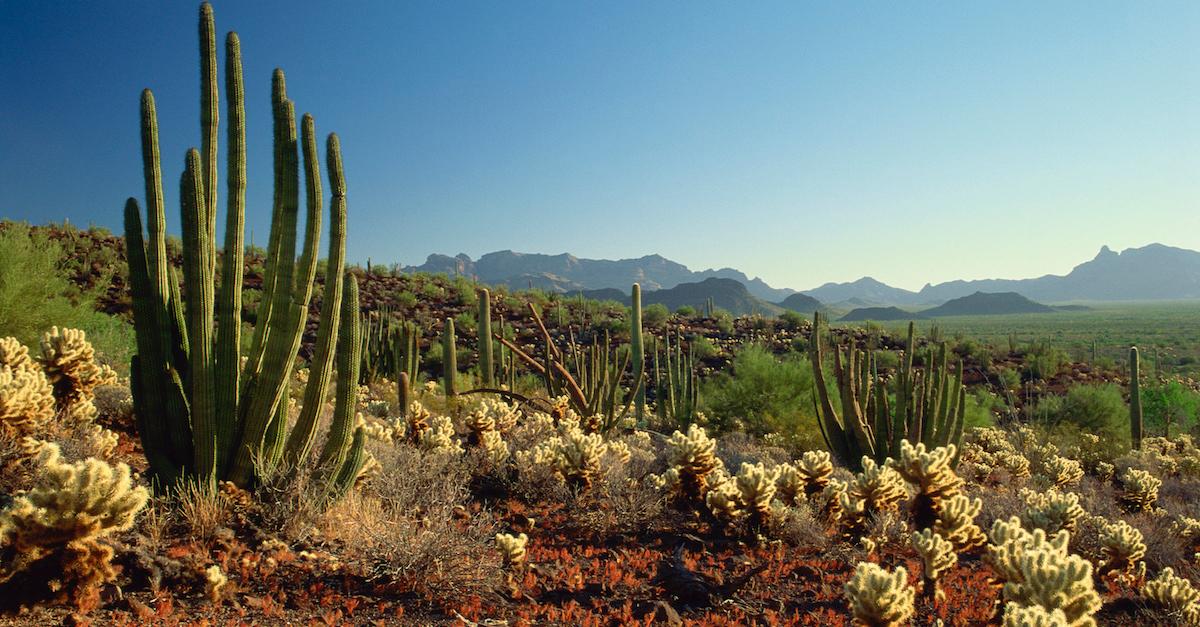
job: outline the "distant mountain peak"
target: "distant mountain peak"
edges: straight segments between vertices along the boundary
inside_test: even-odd
[[[1112,251],[1107,245],[1103,245],[1094,260],[1098,261],[1102,259],[1109,258],[1115,258],[1119,256],[1116,252]]]

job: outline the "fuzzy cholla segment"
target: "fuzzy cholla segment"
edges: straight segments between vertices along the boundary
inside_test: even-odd
[[[975,520],[982,508],[982,500],[978,498],[972,499],[963,494],[959,494],[942,501],[934,526],[934,531],[951,542],[958,551],[965,552],[972,552],[986,544],[987,538],[981,529],[976,525]]]
[[[858,563],[852,579],[844,585],[845,594],[850,604],[855,624],[870,627],[889,627],[907,624],[914,612],[915,591],[908,583],[908,573],[904,567],[897,567],[893,572],[888,572],[876,564],[868,562]]]
[[[43,469],[41,485],[14,500],[12,505],[0,517],[0,537],[12,542],[19,551],[40,549],[130,528],[137,514],[147,502],[149,492],[143,487],[133,487],[129,468],[124,463],[113,466],[93,458],[72,464],[63,462],[57,445],[47,443],[40,448],[39,459]]]
[[[1119,499],[1131,512],[1144,512],[1153,510],[1158,497],[1158,491],[1162,484],[1161,480],[1144,470],[1129,468],[1121,477],[1123,492],[1119,495]]]
[[[1048,611],[1040,606],[1023,606],[1009,601],[1005,608],[1002,627],[1069,627],[1066,616],[1060,608]]]
[[[689,497],[700,500],[707,491],[709,474],[724,467],[715,454],[716,441],[710,438],[702,427],[696,424],[691,424],[686,434],[676,430],[667,442],[668,456],[667,461],[683,492]]]
[[[1184,624],[1191,625],[1200,625],[1200,594],[1187,579],[1176,576],[1173,569],[1168,567],[1164,569],[1157,578],[1146,582],[1142,594],[1153,604],[1165,610]]]
[[[1102,552],[1104,556],[1104,570],[1110,570],[1131,573],[1135,571],[1144,572],[1145,564],[1140,560],[1145,556],[1146,550],[1143,534],[1125,521],[1120,520],[1114,523],[1108,524],[1101,528],[1099,538]]]
[[[937,502],[957,493],[962,485],[962,481],[953,471],[953,462],[957,454],[957,447],[953,444],[927,451],[924,442],[914,446],[906,440],[902,440],[899,458],[892,463],[897,472],[909,482],[917,486],[921,493]]]
[[[1020,517],[1025,526],[1031,529],[1041,529],[1050,534],[1062,530],[1075,531],[1078,522],[1086,512],[1079,504],[1079,496],[1052,488],[1043,492],[1035,492],[1024,488],[1020,494],[1026,505],[1026,509]]]
[[[900,503],[908,496],[903,479],[899,473],[888,465],[880,465],[865,455],[862,460],[862,472],[858,473],[849,486],[842,507],[849,510],[861,509],[853,505],[854,500],[860,502],[863,510],[870,513],[898,510]]]
[[[1006,521],[996,521],[992,531],[993,544],[988,549],[988,561],[1006,581],[1003,588],[1003,599],[1024,607],[1039,606],[1049,614],[1061,609],[1068,627],[1091,627],[1096,624],[1092,616],[1103,603],[1093,587],[1091,564],[1082,558],[1067,552],[1070,532],[1062,531],[1049,538],[1042,529],[1027,531],[1021,527],[1019,519],[1014,517]]]
[[[518,535],[514,535],[505,533],[498,533],[495,537],[495,544],[497,548],[501,553],[503,557],[505,566],[512,567],[518,567],[525,563],[526,559],[526,546],[528,541],[528,537],[524,532]]]
[[[41,339],[41,356],[38,360],[54,388],[54,394],[58,402],[58,408],[73,419],[86,422],[95,417],[96,410],[92,401],[95,388],[101,385],[110,385],[116,382],[116,374],[112,369],[95,362],[95,354],[92,345],[87,341],[85,332],[78,329],[52,327]]]
[[[52,393],[52,388],[44,375],[40,370],[18,366],[0,365],[0,430],[10,433],[29,433],[54,416],[54,399]]]
[[[952,543],[936,533],[931,529],[926,529],[920,532],[914,532],[912,536],[913,547],[921,558],[923,563],[923,576],[929,582],[936,584],[943,574],[957,563],[957,556]],[[941,597],[941,591],[937,589],[938,597]]]

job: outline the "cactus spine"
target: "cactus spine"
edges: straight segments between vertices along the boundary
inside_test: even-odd
[[[1130,401],[1130,424],[1132,445],[1134,449],[1140,449],[1143,435],[1143,414],[1140,395],[1140,385],[1139,378],[1140,370],[1138,347],[1132,346],[1129,353],[1129,371],[1130,381],[1129,385]]]
[[[491,302],[489,289],[479,289],[478,300],[479,312],[478,331],[480,383],[483,387],[492,388],[495,384],[494,379],[493,346],[491,318]]]
[[[307,314],[315,276],[321,224],[321,192],[313,120],[306,115],[302,124],[307,201],[307,221],[301,258],[296,260],[299,162],[294,109],[287,97],[282,70],[275,70],[272,95],[275,127],[275,199],[262,302],[246,366],[241,366],[240,335],[245,173],[245,128],[240,43],[233,32],[227,36],[225,75],[228,93],[229,136],[227,220],[219,292],[217,288],[215,222],[218,103],[214,26],[211,6],[203,4],[200,13],[202,150],[189,149],[180,188],[186,301],[167,258],[157,122],[153,96],[147,89],[141,96],[142,146],[147,208],[145,232],[137,200],[130,198],[124,212],[137,345],[131,371],[138,430],[156,481],[169,486],[182,477],[203,480],[228,479],[243,487],[253,483],[256,462],[267,465],[285,461],[293,466],[309,455],[330,374],[333,347],[338,343],[340,308],[357,310],[356,289],[343,298],[345,188],[337,136],[330,134],[327,146],[333,205],[325,291],[312,374],[305,390],[303,408],[292,432],[286,433],[286,395]],[[329,438],[330,458],[349,463],[355,456],[348,432],[336,431]],[[345,465],[328,470],[330,479],[342,476]],[[350,373],[349,367],[339,374],[339,389]]]
[[[456,349],[456,339],[454,322],[452,318],[446,318],[443,334],[443,385],[445,394],[449,397],[456,395],[457,354]]]
[[[631,343],[632,377],[635,382],[643,380],[644,374],[645,359],[642,326],[641,290],[639,284],[635,283],[632,285],[631,302]],[[635,400],[636,410],[636,418],[639,424],[643,424],[645,409],[645,387],[641,385],[637,391]]]

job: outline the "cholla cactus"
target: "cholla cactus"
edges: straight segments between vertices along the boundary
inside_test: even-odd
[[[832,457],[828,451],[806,451],[796,462],[795,466],[805,485],[805,493],[811,495],[821,491],[828,485],[833,471]]]
[[[1070,537],[1069,532],[1061,531],[1049,537],[1042,529],[1036,529],[1031,532],[1024,529],[1016,516],[1006,520],[996,520],[991,529],[991,543],[987,547],[985,559],[1004,580],[1011,582],[1020,582],[1024,580],[1020,564],[1021,557],[1030,551],[1049,552],[1065,557]]]
[[[1144,574],[1145,564],[1140,560],[1145,556],[1146,548],[1142,532],[1122,520],[1117,522],[1104,525],[1101,529],[1099,535],[1100,546],[1104,559],[1101,572],[1117,571],[1128,574]]]
[[[417,432],[417,443],[420,448],[427,451],[441,453],[463,453],[463,448],[456,436],[455,430],[450,418],[445,416],[434,416],[424,430]]]
[[[696,424],[691,424],[686,434],[676,430],[667,442],[667,460],[670,467],[677,469],[680,489],[687,498],[702,502],[704,494],[708,491],[708,475],[724,466],[715,454],[716,441],[708,437],[704,429]]]
[[[953,471],[953,463],[957,453],[957,447],[953,444],[927,451],[924,442],[914,446],[906,440],[902,440],[899,459],[893,461],[891,465],[906,480],[916,486],[920,494],[936,502],[955,494],[962,488],[962,481]]]
[[[1005,469],[1013,478],[1025,478],[1031,476],[1030,466],[1031,466],[1029,459],[1019,453],[1006,451],[1002,451],[994,455],[995,462],[997,466]]]
[[[1037,605],[1029,606],[1023,606],[1009,601],[1005,607],[1002,627],[1068,627],[1067,617],[1060,608],[1049,611]]]
[[[1180,516],[1170,525],[1170,533],[1184,539],[1194,550],[1200,543],[1200,520],[1184,516]]]
[[[933,529],[938,534],[950,541],[957,550],[964,553],[971,553],[984,546],[987,540],[986,536],[976,524],[975,519],[982,508],[982,500],[978,498],[972,499],[961,493],[942,501]]]
[[[1066,617],[1068,627],[1092,627],[1096,624],[1092,616],[1103,604],[1093,587],[1091,564],[1078,555],[1063,554],[1053,549],[1032,549],[1019,556],[1017,565],[1021,574],[1020,581],[1010,581],[1004,584],[1003,595],[1006,600],[1025,606],[1037,605],[1048,611],[1061,610]]]
[[[487,459],[494,465],[498,466],[508,459],[510,452],[508,446],[500,432],[496,431],[488,431],[483,434],[480,446],[485,452]]]
[[[484,398],[477,407],[468,414],[465,423],[470,432],[468,442],[474,446],[480,446],[486,432],[508,432],[517,424],[518,412],[516,408],[502,401],[488,398]]]
[[[581,428],[573,428],[559,440],[559,445],[556,449],[556,469],[568,483],[589,488],[600,470],[600,460],[606,451],[606,447],[603,437],[597,433],[584,433]]]
[[[944,598],[944,594],[940,589],[938,582],[942,574],[954,566],[957,562],[957,555],[954,550],[953,544],[929,528],[912,534],[912,544],[923,563],[924,592],[940,601]]]
[[[1200,594],[1187,579],[1176,576],[1173,569],[1169,567],[1163,569],[1158,577],[1146,582],[1142,593],[1150,603],[1165,610],[1183,623],[1189,625],[1200,625]]]
[[[1060,488],[1078,484],[1084,473],[1082,465],[1078,461],[1057,455],[1049,457],[1040,467],[1039,474],[1044,476],[1055,486]]]
[[[12,434],[23,434],[31,432],[54,416],[54,399],[51,386],[43,373],[37,369],[20,366],[0,365],[0,430]]]
[[[890,573],[874,563],[864,562],[857,565],[854,575],[844,586],[845,595],[849,601],[855,624],[870,627],[890,627],[904,625],[910,620],[915,611],[914,604],[915,592],[908,582],[908,574],[905,568],[898,567]]]
[[[418,401],[413,401],[405,414],[406,426],[405,430],[408,439],[411,443],[419,445],[424,434],[431,429],[429,422],[433,417],[431,413]]]
[[[871,458],[864,456],[862,462],[862,470],[849,485],[847,493],[851,499],[861,501],[866,512],[897,511],[900,503],[908,497],[903,478],[896,470],[887,465],[878,465]]]
[[[1111,463],[1104,461],[1097,461],[1094,467],[1094,473],[1099,480],[1104,481],[1109,481],[1115,473],[1115,466]]]
[[[742,503],[741,496],[737,483],[733,478],[724,477],[722,473],[714,473],[712,480],[704,498],[705,505],[715,518],[724,523],[729,524],[742,518],[747,512]]]
[[[1079,504],[1079,496],[1069,492],[1060,492],[1056,489],[1052,488],[1044,492],[1040,492],[1024,489],[1019,493],[1027,508],[1020,514],[1024,527],[1031,529],[1041,529],[1051,534],[1061,530],[1075,532],[1078,522],[1086,512]]]
[[[524,532],[514,536],[514,535],[503,533],[498,533],[495,537],[495,543],[496,547],[501,553],[506,567],[513,568],[519,568],[524,566],[527,557],[526,548],[528,537]]]
[[[776,485],[776,490],[780,500],[787,504],[794,504],[804,499],[805,495],[805,484],[796,466],[787,462],[774,467],[777,474]]]
[[[53,327],[41,340],[41,355],[38,360],[54,388],[57,409],[76,421],[91,421],[95,416],[96,410],[93,401],[95,387],[116,383],[116,374],[112,369],[95,362],[93,349],[83,330]]]
[[[0,543],[10,544],[17,555],[16,562],[0,572],[1,582],[48,553],[61,550],[63,576],[76,584],[77,591],[89,589],[116,576],[110,564],[114,552],[110,546],[99,544],[98,539],[112,532],[129,529],[150,495],[144,487],[133,487],[129,467],[123,464],[113,466],[93,458],[77,463],[62,462],[58,445],[47,443],[40,446],[39,459],[42,466],[41,484],[30,491],[15,498],[9,508],[0,514]]]
[[[1117,498],[1130,512],[1142,512],[1154,510],[1158,495],[1158,490],[1163,482],[1146,471],[1130,468],[1121,477],[1123,488],[1122,492]]]
[[[776,482],[778,478],[778,471],[774,469],[768,469],[761,463],[755,464],[743,463],[740,468],[735,480],[742,506],[749,512],[756,525],[764,525],[770,519],[771,511],[771,502],[776,492]]]
[[[228,582],[227,578],[218,565],[213,564],[205,572],[206,594],[213,603],[219,603],[226,587]]]

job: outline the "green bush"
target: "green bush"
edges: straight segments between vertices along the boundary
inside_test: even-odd
[[[779,316],[782,328],[792,331],[797,331],[806,323],[807,317],[795,311],[788,310],[783,312]]]
[[[697,361],[709,358],[717,355],[718,350],[715,344],[708,337],[701,335],[697,335],[690,338],[689,347],[692,356]]]
[[[712,424],[719,430],[729,430],[740,426],[747,433],[758,435],[777,433],[801,446],[818,449],[824,447],[812,408],[813,381],[811,367],[803,356],[791,355],[778,359],[762,346],[751,344],[741,349],[732,361],[732,374],[724,373],[718,375],[705,385],[701,392],[702,402]]]
[[[643,308],[642,317],[643,325],[653,328],[661,327],[667,320],[670,316],[670,312],[666,306],[657,302]]]
[[[62,260],[62,248],[43,233],[34,233],[23,223],[5,222],[0,230],[0,337],[12,336],[35,350],[42,334],[54,326],[83,329],[102,360],[123,372],[127,369],[134,342],[132,328],[127,323],[95,310],[94,294],[80,293],[62,274],[59,267],[68,264]]]
[[[1158,385],[1152,385],[1142,388],[1142,402],[1146,427],[1153,433],[1167,434],[1169,424],[1171,434],[1189,431],[1196,425],[1197,413],[1200,408],[1200,395],[1178,381],[1171,380]]]
[[[693,318],[697,315],[697,311],[693,306],[685,305],[678,308],[675,312],[678,315],[684,318]]]
[[[1066,395],[1061,397],[1045,397],[1038,405],[1036,418],[1051,425],[1063,423],[1071,424],[1093,433],[1109,436],[1124,436],[1128,434],[1128,422],[1129,410],[1122,396],[1121,389],[1114,384],[1094,384],[1090,385],[1077,385],[1069,389]]]

